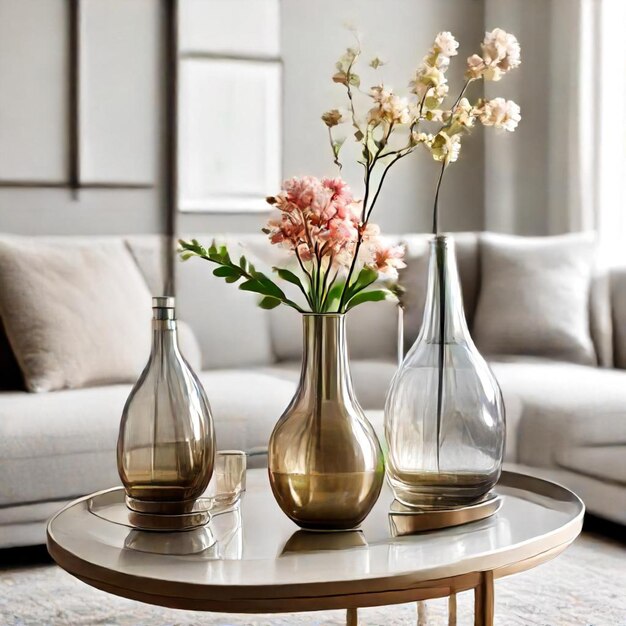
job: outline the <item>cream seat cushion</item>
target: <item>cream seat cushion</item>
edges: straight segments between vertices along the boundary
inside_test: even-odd
[[[572,466],[572,449],[588,446],[608,450],[612,447],[626,448],[626,371],[605,369],[530,357],[500,357],[489,362],[503,392],[507,414],[507,439],[513,434],[517,451],[507,458],[530,466],[547,467]],[[514,407],[508,399],[513,397],[518,399]]]
[[[48,394],[30,394],[26,392],[3,392],[0,406],[0,507],[44,501],[68,499],[120,484],[116,466],[116,445],[120,419],[125,401],[131,389],[131,385],[111,385],[77,390],[63,390]],[[242,370],[216,370],[199,374],[212,408],[218,449],[239,449],[248,450],[266,448],[272,429],[289,402],[295,390],[295,384],[257,372]]]
[[[150,340],[151,299],[148,289],[129,251],[121,240],[106,239],[43,241],[22,237],[0,238],[0,312],[9,341],[22,371],[27,390],[36,392],[133,381],[145,365],[146,348]]]

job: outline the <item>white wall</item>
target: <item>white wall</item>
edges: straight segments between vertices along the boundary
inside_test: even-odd
[[[282,12],[283,55],[285,60],[285,175],[333,175],[337,172],[330,155],[326,129],[319,117],[324,111],[346,103],[344,88],[331,82],[335,62],[347,47],[353,44],[353,37],[343,24],[353,25],[361,32],[364,55],[363,88],[367,89],[382,77],[399,92],[407,93],[408,83],[438,30],[451,30],[461,43],[460,53],[449,71],[452,92],[460,88],[465,58],[478,45],[483,33],[483,4],[480,0],[317,0],[284,0]],[[373,217],[388,232],[406,232],[429,229],[431,219],[431,210],[438,167],[424,151],[402,160],[390,171]],[[482,228],[483,198],[483,133],[477,132],[465,142],[463,159],[448,170],[441,198],[443,226],[447,231]],[[362,171],[352,151],[352,161],[344,166],[343,174],[362,196]],[[389,63],[375,72],[367,67],[367,62],[376,55]]]
[[[321,176],[334,174],[324,127],[318,118],[325,109],[342,104],[342,90],[330,81],[336,59],[351,42],[351,34],[342,26],[345,21],[359,28],[363,35],[363,46],[369,56],[377,55],[390,62],[382,69],[387,83],[403,90],[437,30],[451,30],[461,42],[461,52],[450,74],[453,86],[460,83],[465,56],[477,48],[484,29],[483,0],[281,0],[281,45],[284,62],[284,176],[308,174]],[[111,106],[111,115],[100,109],[92,111],[93,130],[106,140],[102,145],[134,150],[140,140],[151,152],[138,170],[143,177],[147,168],[154,173],[154,190],[81,190],[76,199],[65,189],[0,189],[0,231],[31,233],[89,233],[156,232],[164,228],[162,145],[163,119],[161,103],[155,95],[163,90],[162,7],[160,0],[81,0],[115,33],[115,21],[132,19],[144,27],[131,42],[144,64],[126,64],[115,50],[128,51],[128,39],[110,50],[93,51],[87,58],[88,106]],[[56,68],[42,70],[41,65],[24,66],[27,60],[23,55],[24,34],[32,25],[43,3],[19,0],[0,0],[0,24],[4,24],[0,49],[0,70],[8,67],[19,84],[27,72],[37,89],[28,95],[20,125],[32,140],[59,152],[58,142],[50,147],[48,134],[59,131],[56,125],[28,127],[29,115],[40,124],[36,106],[56,86],[65,84],[64,38],[57,35],[65,32],[64,0],[45,0],[51,15],[43,18],[45,29],[35,32],[38,52],[42,58],[59,58]],[[437,166],[424,154],[408,157],[391,171],[375,217],[387,232],[427,230]],[[443,226],[449,230],[477,229],[483,227],[483,132],[478,132],[465,143],[463,159],[449,170],[441,198]],[[266,215],[180,215],[179,227],[182,232],[231,231],[257,231]],[[132,99],[151,94],[151,105],[142,113],[133,102],[134,117],[125,118],[123,101],[102,97],[119,82]],[[346,166],[344,172],[358,193],[360,176],[356,166]],[[125,138],[124,131],[112,139],[105,121],[117,120],[112,129],[139,133]],[[5,99],[13,96],[0,85],[0,117]],[[52,154],[57,169],[63,169],[64,147],[59,155]],[[115,168],[116,162],[101,157],[95,149],[87,153]],[[246,0],[229,0],[234,9],[241,12]],[[65,104],[56,100],[62,124]],[[138,114],[143,122],[139,130],[132,125]],[[11,162],[11,156],[1,155],[0,163]],[[0,152],[6,146],[0,131]],[[120,36],[126,36],[133,31],[121,31]],[[154,129],[148,138],[145,129]]]
[[[74,194],[68,188],[0,187],[0,231],[33,234],[161,232],[165,223],[162,185],[162,48],[163,5],[155,0],[82,0],[81,111],[81,169],[84,182],[148,183],[154,187],[146,189],[83,189]],[[68,179],[69,72],[68,35],[68,0],[0,0],[0,181],[63,183]]]
[[[515,101],[521,106],[522,119],[515,133],[487,132],[485,142],[485,225],[489,230],[527,235],[540,235],[549,233],[549,210],[552,186],[557,187],[567,184],[563,177],[550,177],[550,99],[554,87],[551,58],[551,2],[544,0],[486,0],[486,27],[490,30],[497,26],[515,34],[521,44],[522,65],[499,82],[487,83],[486,97],[502,96]],[[562,146],[566,147],[566,135],[560,138]]]
[[[284,144],[283,163],[284,177],[303,175],[328,176],[338,174],[330,155],[326,128],[319,118],[328,109],[345,104],[345,91],[331,81],[336,60],[354,40],[346,25],[357,27],[362,36],[365,65],[369,59],[378,56],[389,62],[375,73],[371,70],[363,72],[363,87],[367,88],[382,76],[386,83],[406,93],[409,80],[439,30],[451,30],[461,42],[460,53],[449,73],[452,90],[460,88],[466,56],[478,48],[484,29],[483,0],[314,0],[282,0],[281,5],[281,53],[284,63]],[[388,232],[393,233],[430,229],[430,215],[438,167],[424,152],[400,160],[388,176],[373,218]],[[482,228],[484,187],[483,172],[483,133],[479,131],[466,141],[462,160],[449,170],[441,196],[443,227],[448,230],[472,230]],[[268,216],[186,215],[179,220],[183,232],[201,232],[227,230],[257,231]],[[362,196],[362,171],[356,162],[357,154],[352,150],[341,174],[351,183],[357,196]],[[233,6],[241,10],[243,0],[234,0]]]

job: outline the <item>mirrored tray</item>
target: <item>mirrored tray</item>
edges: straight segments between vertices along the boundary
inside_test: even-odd
[[[123,487],[118,487],[93,495],[88,501],[88,508],[90,513],[108,521],[134,529],[146,531],[167,532],[188,531],[200,528],[208,524],[213,516],[219,515],[230,511],[238,505],[239,499],[220,500],[219,495],[212,497],[201,497],[194,504],[193,508],[188,512],[180,514],[150,514],[133,511],[126,505]]]

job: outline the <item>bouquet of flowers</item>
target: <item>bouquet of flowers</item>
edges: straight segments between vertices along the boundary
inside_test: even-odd
[[[381,81],[366,92],[361,90],[361,79],[356,70],[361,54],[360,45],[348,49],[338,62],[332,80],[344,88],[347,100],[347,110],[331,109],[321,116],[327,128],[334,163],[341,169],[341,151],[347,137],[337,135],[343,123],[350,124],[352,137],[358,143],[364,175],[363,198],[357,201],[344,179],[303,177],[286,180],[278,194],[266,199],[276,211],[263,230],[273,244],[286,248],[297,260],[296,271],[278,267],[272,268],[279,279],[297,286],[305,301],[299,303],[287,297],[276,281],[259,271],[243,256],[237,261],[233,260],[225,246],[212,245],[206,248],[195,240],[179,242],[182,260],[197,256],[217,265],[213,273],[231,283],[239,283],[240,289],[261,294],[260,306],[269,309],[284,304],[300,311],[343,313],[364,302],[397,298],[398,289],[395,280],[404,263],[402,247],[388,244],[381,236],[379,227],[370,220],[389,169],[401,159],[422,147],[441,165],[436,187],[433,211],[433,235],[439,232],[438,205],[439,192],[445,169],[459,158],[462,137],[470,131],[476,122],[512,132],[520,120],[519,105],[499,97],[491,100],[479,98],[472,103],[465,95],[472,83],[480,80],[497,81],[520,64],[520,47],[515,36],[497,28],[485,34],[480,54],[473,54],[467,60],[466,80],[458,96],[449,107],[444,106],[449,90],[446,72],[459,44],[450,32],[440,32],[415,73],[406,96],[398,95]],[[368,65],[376,72],[384,63],[375,57]]]

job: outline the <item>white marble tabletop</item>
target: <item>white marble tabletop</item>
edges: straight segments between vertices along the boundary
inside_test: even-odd
[[[389,602],[400,601],[394,592],[431,585],[433,581],[487,571],[495,572],[496,577],[531,567],[568,546],[580,532],[584,511],[583,503],[568,490],[552,483],[520,474],[504,472],[496,490],[503,498],[502,508],[490,518],[462,526],[401,537],[391,536],[388,513],[393,496],[387,486],[361,530],[341,533],[310,533],[301,531],[280,511],[271,494],[266,470],[248,470],[248,486],[238,509],[213,518],[208,527],[182,533],[147,533],[104,519],[90,511],[90,497],[74,501],[51,519],[48,528],[48,547],[53,557],[66,570],[90,584],[122,596],[180,608],[242,611],[305,610],[341,607],[341,598],[370,595],[371,600],[360,604],[383,604],[387,593]],[[106,497],[121,499],[124,493],[118,490]]]

